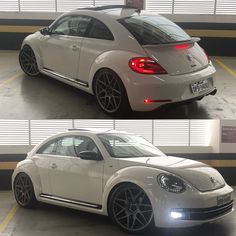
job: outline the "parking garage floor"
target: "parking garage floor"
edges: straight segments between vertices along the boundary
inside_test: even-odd
[[[46,119],[87,118],[87,119],[112,118],[100,110],[96,102],[95,97],[65,84],[43,75],[37,78],[31,78],[23,74],[18,63],[18,51],[0,51],[0,114],[2,119],[6,118],[19,119]],[[206,96],[203,100],[186,104],[181,104],[169,106],[152,112],[134,112],[127,114],[121,114],[121,118],[145,118],[156,119],[160,118],[205,119],[234,119],[236,115],[236,57],[212,57],[212,60],[217,70],[216,81],[218,92],[215,96]]]
[[[60,207],[44,204],[40,204],[34,209],[25,209],[17,207],[11,191],[2,191],[0,194],[0,236],[29,236],[33,235],[35,236],[40,235],[48,236],[81,235],[85,236],[87,235],[91,236],[108,235],[119,236],[128,234],[124,233],[116,226],[112,224],[108,217],[83,212]],[[213,223],[200,226],[182,229],[157,229],[146,235],[171,236],[209,236],[207,235],[216,236],[236,236],[236,213],[235,211],[220,221]],[[236,201],[236,194],[234,191],[234,198]]]

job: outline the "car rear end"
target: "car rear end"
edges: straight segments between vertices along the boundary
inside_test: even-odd
[[[216,90],[214,81],[215,69],[205,52],[198,44],[198,38],[192,38],[188,35],[179,27],[175,24],[167,19],[159,15],[149,14],[135,14],[118,20],[135,38],[143,49],[146,55],[140,55],[140,57],[130,58],[129,63],[130,71],[125,74],[126,78],[129,78],[129,83],[125,84],[132,110],[145,111],[153,110],[163,104],[178,102],[195,99],[200,99],[205,96],[211,94],[215,94]]]

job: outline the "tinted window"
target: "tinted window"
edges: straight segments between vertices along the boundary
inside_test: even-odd
[[[190,36],[184,32],[181,28],[174,23],[167,19],[163,17],[159,16],[135,16],[131,17],[125,18],[118,20],[123,26],[129,30],[132,35],[136,38],[139,43],[143,45],[148,44],[160,44],[177,42],[190,40]]]
[[[112,34],[105,24],[95,19],[93,19],[91,25],[90,24],[90,29],[88,30],[88,34],[85,36],[92,38],[102,39],[109,40],[113,40],[114,38]]]
[[[90,17],[82,16],[67,16],[65,17],[64,17],[54,24],[51,29],[51,34],[67,35],[76,36],[84,36],[84,35],[91,20],[91,18]]]
[[[56,155],[67,156],[73,156],[73,157],[77,156],[75,151],[74,142],[74,138],[72,137],[65,137],[63,138],[58,140],[56,151]]]
[[[55,155],[55,150],[57,141],[53,140],[55,141],[52,141],[42,146],[37,152],[39,154],[46,154]]]

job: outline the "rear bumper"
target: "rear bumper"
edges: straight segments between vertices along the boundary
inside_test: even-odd
[[[208,67],[200,71],[195,72],[188,74],[174,76],[168,75],[145,75],[136,73],[132,71],[122,75],[122,79],[127,91],[129,102],[132,110],[137,111],[150,111],[167,104],[187,101],[200,99],[205,96],[211,94],[215,94],[216,90],[214,81],[215,71],[216,73],[214,66],[210,63]],[[191,89],[191,84],[202,80],[208,80],[209,85],[208,89],[202,92],[197,93],[193,93]],[[144,100],[151,100],[151,102],[145,103]]]

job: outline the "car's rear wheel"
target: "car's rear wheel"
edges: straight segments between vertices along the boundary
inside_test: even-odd
[[[15,178],[14,183],[14,190],[15,198],[18,204],[23,207],[26,208],[31,208],[31,207],[35,206],[36,202],[37,202],[36,199],[32,182],[30,178],[27,174],[23,173],[19,173]]]
[[[113,71],[109,69],[102,69],[96,74],[94,82],[94,92],[98,103],[103,110],[107,113],[115,115],[125,111],[127,112],[130,111],[130,108],[125,88],[121,80],[117,74]]]
[[[27,75],[34,77],[39,75],[40,73],[38,67],[36,58],[34,53],[31,47],[27,45],[25,45],[21,50],[19,56],[19,62],[22,69]]]
[[[113,192],[110,199],[108,209],[109,207],[109,214],[115,223],[127,232],[132,233],[141,233],[149,229],[153,228],[153,212],[151,203],[147,195],[142,188],[134,184],[122,184]]]

